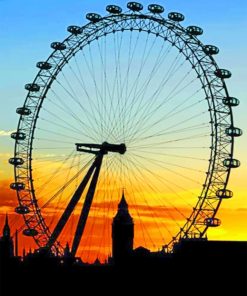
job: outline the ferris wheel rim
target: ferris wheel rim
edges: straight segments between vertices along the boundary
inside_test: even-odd
[[[54,72],[51,74],[49,82],[43,86],[43,91],[37,99],[36,112],[31,124],[31,133],[29,136],[28,157],[27,172],[26,176],[30,190],[30,200],[33,204],[33,210],[35,213],[38,224],[42,228],[45,235],[49,237],[50,232],[42,217],[40,209],[36,201],[35,194],[35,189],[33,185],[32,172],[32,146],[34,138],[34,133],[40,110],[50,86],[65,64],[81,47],[82,41],[78,40],[70,49],[67,56],[55,49],[46,61],[48,66],[52,60],[56,66]],[[146,20],[158,25],[156,28],[166,27],[167,31],[172,31],[177,38],[173,45],[181,50],[176,42],[185,42],[182,37],[186,36],[191,40],[191,44],[186,44],[185,49],[195,46],[203,52],[203,45],[196,36],[189,35],[187,31],[178,23],[156,17],[152,14],[145,15],[132,13],[132,14],[111,15],[101,18],[97,23],[89,22],[86,26],[80,27],[83,33],[86,29],[100,31],[100,23],[104,29],[108,21],[114,28],[114,24],[118,24],[124,21],[133,20],[133,26],[135,20]],[[204,195],[198,202],[190,216],[182,229],[171,242],[171,244],[177,241],[180,236],[184,237],[189,236],[190,229],[194,224],[198,216],[203,209],[203,206],[208,196],[207,192],[211,184],[209,179],[213,177],[212,173],[207,175],[205,183],[207,183],[206,190],[203,188],[201,195]],[[211,167],[214,167],[216,161],[217,147],[217,127],[214,126],[221,120],[215,118],[216,108],[214,105],[215,96],[212,95],[212,110],[209,111],[212,117],[212,141],[211,156],[214,156],[214,162],[212,159],[209,165],[209,172]],[[225,97],[229,97],[224,79],[218,78],[217,83],[221,82],[222,93],[225,92]],[[226,137],[230,147],[229,156],[232,160],[233,155],[234,139]],[[226,188],[231,168],[226,166],[225,170],[226,176],[226,180],[221,186],[222,190]],[[210,61],[212,66],[215,70],[219,69],[212,56],[205,54],[204,58]],[[27,106],[30,100],[34,100],[35,94],[30,90],[25,100],[24,107]],[[217,198],[217,204],[213,209],[213,215],[211,212],[210,217],[214,218],[222,200]],[[72,34],[60,44],[68,44],[71,40],[79,38],[78,35]],[[233,120],[232,109],[226,106],[230,122],[229,126],[233,126]],[[23,131],[23,123],[26,117],[21,115],[17,131]],[[32,83],[33,86],[40,80],[44,70],[41,69]],[[15,166],[15,180],[16,184],[20,180],[19,176],[19,167]],[[15,157],[20,156],[19,149],[19,143],[16,139],[15,150]],[[30,214],[23,214],[28,228],[30,224]],[[204,83],[202,88],[208,88],[211,94],[212,83]],[[199,65],[204,75],[207,82],[206,72],[199,61]],[[19,194],[19,190],[17,193],[20,205],[23,205],[23,199]],[[61,63],[57,63],[54,57],[56,54],[61,55],[57,60],[61,59]],[[209,226],[201,225],[205,229],[200,233],[203,235]],[[191,56],[187,55],[189,62],[195,66],[191,59]],[[149,33],[158,34],[155,30]],[[195,52],[194,59],[198,59]],[[180,53],[185,55],[185,50]],[[168,42],[172,42],[172,40],[167,39]],[[40,243],[37,238],[36,243]],[[88,34],[84,35],[89,38]],[[107,34],[114,33],[112,31]]]

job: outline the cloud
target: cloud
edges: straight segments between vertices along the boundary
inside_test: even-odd
[[[247,208],[238,208],[235,210],[242,212],[246,212],[247,210]]]
[[[17,203],[16,191],[10,189],[9,187],[11,182],[13,182],[14,181],[7,179],[9,180],[1,180],[0,185],[0,211],[5,207],[13,207],[13,210]]]
[[[133,204],[129,204],[129,209],[134,219],[135,218],[141,217],[146,219],[147,220],[148,218],[155,219],[153,218],[160,219],[166,219],[171,220],[176,219],[181,220],[183,215],[188,216],[189,216],[192,210],[191,208],[174,204],[174,206],[165,206],[152,205],[152,201],[150,201],[150,204],[139,204],[141,203]],[[117,210],[117,205],[119,201],[113,201],[115,202],[109,201],[97,201],[99,202],[95,202],[92,204],[92,208],[96,213],[99,210],[107,211],[109,208],[109,212],[110,214],[113,210],[114,216]]]
[[[14,133],[13,129],[12,131],[0,130],[0,137],[5,136],[10,136],[13,131]]]
[[[6,213],[10,214],[14,214],[14,208],[10,206],[2,206],[1,204],[0,209],[0,214],[6,214]]]

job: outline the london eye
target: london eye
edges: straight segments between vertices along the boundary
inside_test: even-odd
[[[169,12],[165,18],[164,8],[157,4],[150,4],[146,11],[141,3],[129,2],[125,12],[117,5],[107,5],[105,17],[95,13],[87,13],[87,23],[81,26],[73,25],[68,27],[69,36],[64,41],[56,41],[51,44],[52,52],[48,58],[37,63],[38,73],[32,82],[25,85],[27,95],[23,106],[15,110],[20,117],[17,129],[11,136],[15,141],[14,156],[8,161],[13,165],[15,180],[9,185],[17,194],[19,204],[15,212],[23,216],[25,223],[24,235],[33,238],[40,248],[46,247],[60,254],[68,241],[74,256],[104,258],[110,254],[111,238],[111,222],[123,189],[137,228],[134,243],[154,250],[165,246],[169,252],[181,238],[201,238],[205,236],[208,228],[220,226],[221,222],[217,217],[218,210],[223,200],[233,197],[233,193],[227,186],[231,170],[240,166],[240,162],[233,155],[235,137],[241,136],[242,130],[234,126],[232,109],[239,105],[239,100],[229,94],[225,81],[231,77],[231,72],[218,66],[214,58],[220,51],[216,46],[202,43],[199,39],[204,30],[194,25],[183,27],[184,15],[177,12]]]

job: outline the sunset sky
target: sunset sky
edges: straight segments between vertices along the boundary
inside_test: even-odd
[[[17,205],[16,193],[9,189],[9,185],[13,180],[13,167],[8,164],[8,159],[13,156],[14,142],[10,137],[11,132],[15,131],[19,118],[15,112],[16,108],[22,106],[26,95],[24,85],[32,81],[37,73],[36,62],[46,59],[51,52],[50,43],[54,41],[62,41],[68,35],[66,30],[67,26],[76,24],[81,25],[86,23],[85,16],[87,12],[95,12],[104,15],[106,5],[111,4],[109,1],[101,0],[80,1],[76,0],[67,1],[63,0],[41,1],[21,0],[0,0],[0,34],[1,48],[0,52],[1,78],[0,86],[1,100],[2,105],[0,109],[0,229],[3,225],[5,214],[9,213],[11,227],[13,231],[22,225],[22,218],[14,214],[14,209]],[[247,76],[247,2],[242,0],[229,1],[221,0],[215,1],[211,0],[205,1],[192,0],[188,1],[178,0],[156,1],[165,7],[165,14],[172,11],[182,12],[186,18],[184,25],[198,25],[204,29],[204,33],[200,38],[204,44],[213,44],[220,48],[220,53],[215,59],[221,68],[229,69],[232,73],[232,78],[226,82],[230,95],[241,100],[240,106],[234,109],[234,125],[241,128],[245,134],[241,137],[236,139],[234,157],[241,161],[241,167],[232,171],[228,188],[234,192],[234,197],[230,200],[224,200],[217,216],[222,220],[222,225],[216,229],[209,229],[208,234],[208,239],[231,240],[247,240],[247,154],[246,150],[247,144],[246,132],[247,122],[246,118],[247,102],[246,82]],[[101,208],[108,208],[99,203],[94,210],[98,219],[98,227],[90,220],[87,232],[94,228],[94,235],[98,231],[101,221],[97,211]],[[21,248],[35,247],[33,240],[20,237]],[[151,218],[147,215],[146,220],[151,232],[155,233],[157,230]],[[142,243],[141,232],[142,227],[136,218],[136,236]],[[113,207],[108,206],[109,216],[107,222],[108,227],[114,214]],[[126,8],[126,1],[117,0],[113,3]],[[111,234],[106,231],[104,240],[109,239]],[[157,220],[167,218],[157,213]],[[94,241],[95,245],[100,244],[104,245],[104,241]],[[133,205],[129,210],[137,216]],[[150,2],[146,0],[141,3],[146,7]],[[109,249],[100,252],[109,254]],[[117,199],[112,201],[116,208]],[[158,235],[154,234],[154,238],[161,239]],[[163,242],[156,241],[157,247]],[[144,208],[139,211],[145,213],[146,209]],[[96,256],[101,256],[95,251]]]

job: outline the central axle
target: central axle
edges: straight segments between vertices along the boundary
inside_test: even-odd
[[[124,154],[126,151],[126,145],[122,143],[120,144],[110,144],[107,142],[103,142],[102,144],[98,144],[82,143],[76,143],[76,148],[78,152],[83,152],[95,154],[106,154],[109,152],[116,152],[120,154]]]

